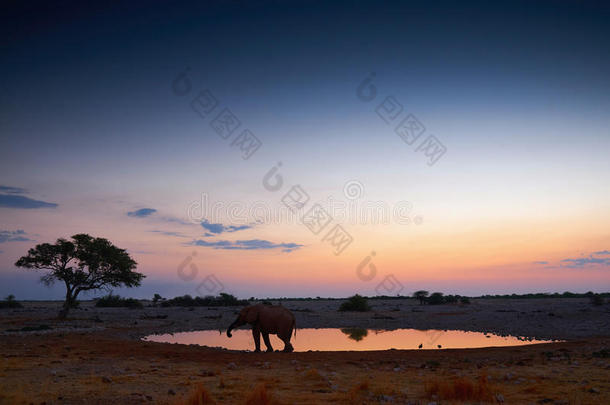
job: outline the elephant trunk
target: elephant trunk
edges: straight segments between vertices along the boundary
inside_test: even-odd
[[[231,332],[237,325],[237,320],[231,324],[227,330],[227,335],[230,339],[232,336]]]

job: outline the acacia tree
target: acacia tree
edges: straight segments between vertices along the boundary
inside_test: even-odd
[[[429,292],[425,290],[420,290],[413,293],[413,298],[415,298],[419,300],[420,301],[420,305],[424,304],[429,294]]]
[[[27,255],[22,257],[15,263],[16,267],[49,271],[40,278],[45,285],[51,285],[58,281],[63,282],[66,287],[66,298],[58,317],[62,319],[66,317],[70,308],[76,306],[76,298],[80,292],[121,286],[132,287],[138,287],[145,275],[134,271],[137,264],[124,249],[120,249],[104,238],[95,238],[85,234],[76,234],[69,240],[61,238],[54,244],[45,243],[37,245],[29,250]]]

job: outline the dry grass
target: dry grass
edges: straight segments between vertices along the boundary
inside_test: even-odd
[[[267,388],[267,384],[263,383],[258,385],[257,385],[247,397],[244,403],[246,405],[279,405],[278,401],[274,399],[272,395]]]
[[[319,373],[317,369],[313,368],[311,369],[310,369],[304,373],[304,377],[309,380],[317,381],[321,381],[326,379]]]
[[[425,391],[428,398],[435,396],[439,399],[448,400],[459,400],[463,401],[467,400],[494,401],[493,389],[489,386],[487,377],[484,375],[478,377],[475,382],[467,378],[461,377],[452,380],[435,378],[427,382],[425,387]]]
[[[200,385],[185,399],[183,399],[176,402],[175,405],[215,405],[216,401],[212,397],[208,390],[202,385]]]
[[[361,398],[369,393],[370,387],[369,382],[365,380],[357,384],[348,391],[347,396],[349,403],[358,403]]]

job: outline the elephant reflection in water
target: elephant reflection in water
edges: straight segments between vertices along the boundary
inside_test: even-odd
[[[360,341],[365,337],[368,335],[368,330],[363,328],[343,328],[342,327],[341,332],[349,336],[348,337],[348,338],[356,341]]]
[[[267,352],[273,352],[273,348],[269,339],[269,334],[276,334],[284,343],[284,352],[292,352],[294,349],[290,342],[293,330],[296,338],[296,323],[295,318],[291,311],[281,306],[258,304],[243,308],[240,312],[237,318],[229,327],[227,331],[227,335],[230,339],[232,330],[247,323],[252,325],[252,332],[255,345],[255,352],[260,352],[260,335],[262,334],[264,342],[267,348]]]

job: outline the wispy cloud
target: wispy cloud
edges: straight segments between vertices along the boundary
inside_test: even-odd
[[[26,232],[22,230],[9,231],[7,230],[0,230],[0,243],[13,242],[30,241],[33,239],[30,239],[25,236]]]
[[[610,250],[600,250],[602,251],[591,252],[588,256],[582,255],[581,257],[571,258],[567,258],[557,261],[535,261],[531,264],[538,265],[543,265],[547,268],[566,268],[575,269],[600,266],[610,266],[610,257],[595,257],[598,256],[610,256]]]
[[[567,263],[564,267],[573,268],[580,268],[584,267],[588,265],[602,264],[606,264],[610,265],[610,258],[597,258],[592,256],[588,256],[590,257],[574,258],[575,259],[570,258],[561,260],[562,263]]]
[[[228,226],[218,223],[211,223],[207,220],[201,221],[201,226],[205,229],[210,233],[215,234],[219,234],[227,232],[234,232],[242,230],[250,229],[253,227],[252,225]]]
[[[55,203],[51,203],[43,201],[35,200],[24,196],[12,194],[0,194],[0,207],[24,209],[52,208],[59,206]]]
[[[130,217],[135,217],[140,218],[147,217],[158,211],[156,209],[148,208],[143,208],[133,211],[129,212],[126,214]]]
[[[188,236],[182,234],[178,232],[166,231],[156,230],[152,230],[148,232],[161,234],[167,236],[179,237],[183,238]]]
[[[211,247],[215,249],[234,250],[261,250],[280,249],[284,252],[291,252],[302,247],[304,245],[293,243],[275,243],[265,240],[257,239],[230,241],[225,240],[215,241],[209,241],[198,239],[200,240],[194,240],[191,244],[196,246]]]
[[[175,217],[169,216],[165,216],[161,218],[159,218],[163,221],[170,223],[176,223],[182,225],[190,225],[188,226],[196,225],[196,223],[191,222]]]
[[[22,188],[0,185],[0,192],[10,194],[23,194],[27,193],[27,190]]]

